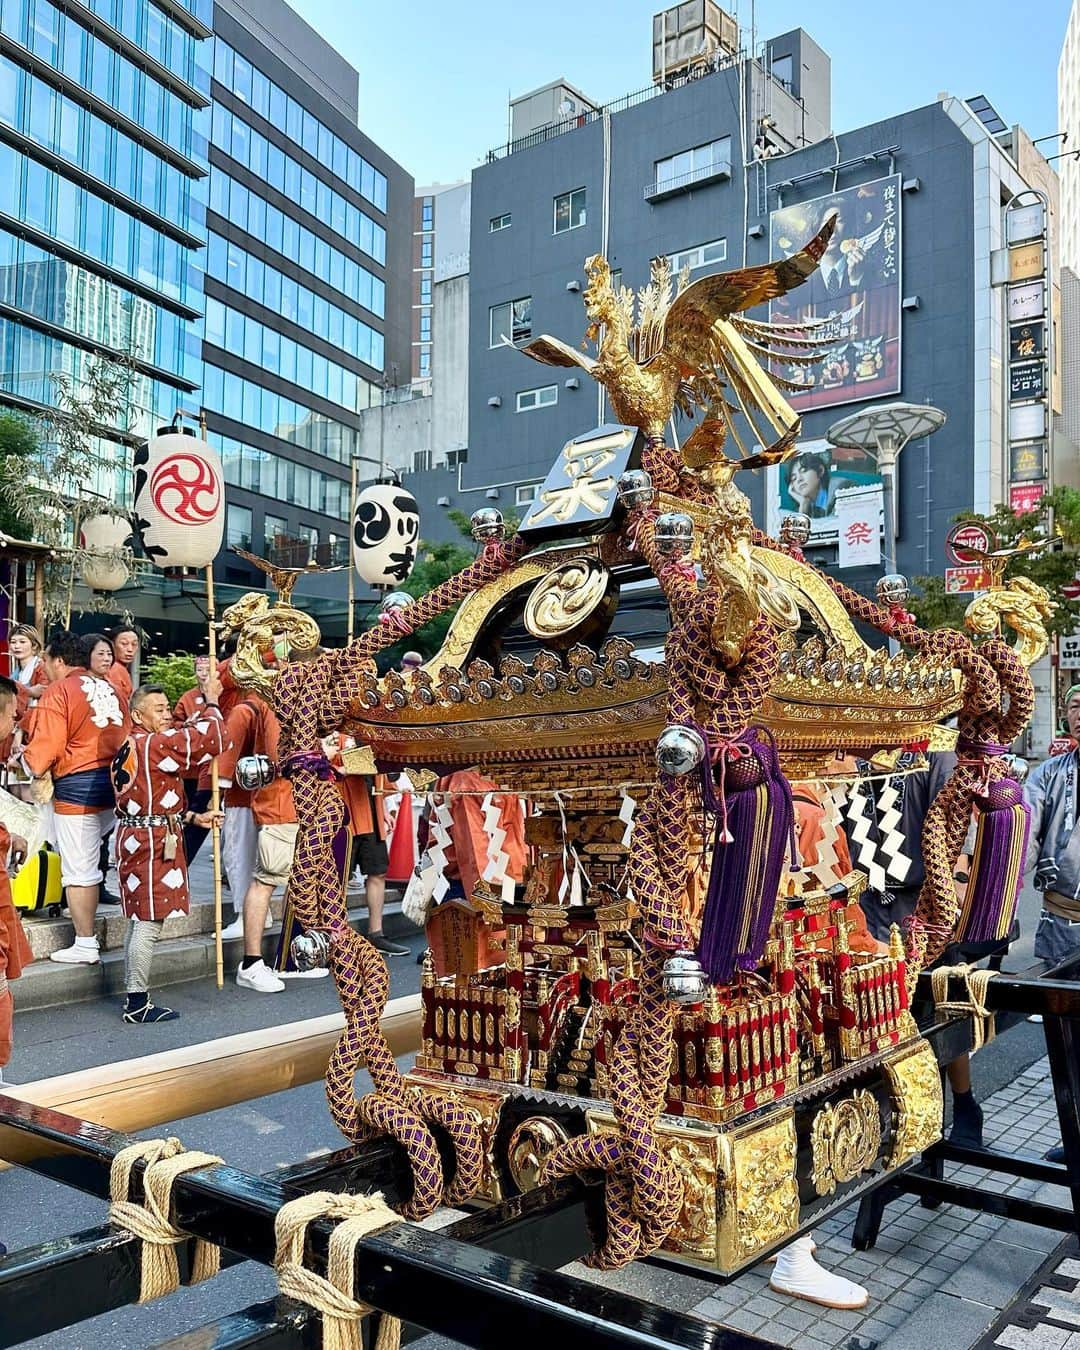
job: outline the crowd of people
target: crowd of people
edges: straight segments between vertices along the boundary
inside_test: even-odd
[[[44,847],[58,854],[64,906],[75,932],[71,944],[49,954],[55,963],[95,965],[101,959],[97,919],[112,906],[126,916],[124,1022],[143,1025],[176,1019],[177,1012],[150,999],[151,957],[168,916],[190,912],[189,869],[213,830],[220,830],[224,878],[228,891],[223,938],[244,940],[237,986],[260,993],[280,993],[288,978],[315,978],[328,972],[295,970],[284,939],[268,965],[263,949],[273,893],[289,884],[297,827],[289,779],[276,772],[279,726],[267,702],[245,694],[231,681],[227,656],[212,672],[208,658],[195,660],[195,683],[172,705],[162,685],[138,682],[139,634],[131,627],[84,635],[59,630],[46,643],[32,625],[18,624],[9,633],[10,678],[0,676],[0,763],[6,767],[6,793],[36,805]],[[387,855],[384,798],[372,780],[352,775],[340,779],[357,860],[366,879],[369,939],[388,957],[409,953],[382,933]],[[10,1053],[11,996],[8,984],[28,958],[24,932],[10,897],[9,878],[28,853],[25,837],[0,833],[0,961],[0,1072]],[[237,783],[237,766],[257,755],[270,769],[253,790]],[[219,808],[212,806],[211,765],[219,769]],[[116,893],[105,889],[112,865],[116,871]]]

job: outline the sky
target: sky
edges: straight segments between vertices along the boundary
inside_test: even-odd
[[[289,0],[293,7],[359,70],[360,127],[423,185],[466,178],[488,150],[507,141],[508,100],[562,76],[599,104],[648,85],[651,78],[651,15],[664,6],[649,0],[457,0]],[[748,30],[753,12],[758,42],[801,25],[832,57],[833,129],[842,132],[934,101],[941,90],[962,97],[985,93],[1008,125],[1019,121],[1034,138],[1056,131],[1056,69],[1071,0],[907,0],[902,4],[875,5],[865,0],[838,0],[817,6],[794,0],[731,0],[741,25]]]

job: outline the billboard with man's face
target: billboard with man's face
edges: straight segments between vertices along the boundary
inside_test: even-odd
[[[901,296],[900,233],[900,175],[893,175],[805,202],[779,208],[771,213],[771,257],[777,260],[799,251],[832,215],[837,217],[836,227],[816,272],[803,284],[769,303],[771,322],[799,326],[813,323],[806,333],[826,349],[824,359],[808,365],[779,361],[774,368],[777,374],[811,387],[804,392],[791,391],[786,395],[793,407],[800,411],[897,394],[901,390],[900,339]]]

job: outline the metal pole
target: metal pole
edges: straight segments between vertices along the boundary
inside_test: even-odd
[[[352,540],[355,522],[358,480],[357,457],[353,454],[350,458],[351,477],[350,482],[350,499],[348,548],[349,546],[348,570],[347,641],[351,643],[354,637],[355,615],[355,568],[352,555]]]

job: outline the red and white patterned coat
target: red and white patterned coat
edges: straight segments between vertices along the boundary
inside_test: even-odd
[[[157,921],[173,913],[188,913],[189,897],[187,867],[179,819],[187,807],[182,779],[196,776],[198,767],[230,748],[224,723],[216,706],[201,709],[190,722],[155,734],[136,726],[112,762],[112,776],[118,814],[116,848],[120,898],[125,916]],[[166,859],[165,848],[170,832],[167,826],[125,825],[123,816],[175,816],[175,856]]]

